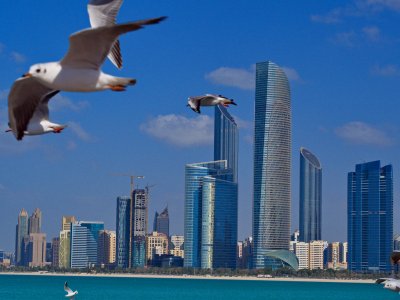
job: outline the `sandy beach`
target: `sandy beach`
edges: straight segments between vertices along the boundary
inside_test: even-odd
[[[57,273],[41,271],[39,272],[0,272],[0,276],[3,275],[24,275],[47,276],[79,276],[102,277],[127,278],[155,278],[178,279],[198,279],[221,280],[241,280],[274,281],[302,282],[320,282],[343,283],[355,283],[372,284],[376,282],[371,279],[356,279],[352,280],[348,279],[333,279],[305,278],[283,277],[265,278],[261,278],[246,276],[237,276],[233,277],[227,276],[213,276],[207,275],[203,276],[191,275],[175,275],[141,274],[122,274],[114,273],[116,274],[94,273]]]

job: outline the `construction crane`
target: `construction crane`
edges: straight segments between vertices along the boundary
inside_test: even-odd
[[[130,177],[130,196],[131,198],[134,188],[134,179],[143,179],[146,177],[142,175],[123,174],[113,174],[113,176],[119,176]]]

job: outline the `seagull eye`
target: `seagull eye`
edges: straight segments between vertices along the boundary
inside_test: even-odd
[[[41,70],[40,69],[36,69],[36,73],[40,73]]]

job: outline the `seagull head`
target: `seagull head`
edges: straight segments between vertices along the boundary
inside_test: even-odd
[[[47,72],[47,68],[46,68],[45,64],[34,64],[36,65],[32,65],[29,70],[28,73],[23,74],[22,77],[42,77]]]

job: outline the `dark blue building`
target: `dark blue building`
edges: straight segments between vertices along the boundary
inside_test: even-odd
[[[117,197],[117,209],[116,214],[117,218],[116,223],[116,266],[120,268],[126,268],[130,267],[130,245],[131,223],[131,201],[130,197]]]
[[[299,241],[308,243],[315,240],[321,240],[322,206],[322,170],[321,165],[317,157],[308,150],[304,148],[300,148],[300,185],[299,189],[300,193],[300,205],[299,228],[300,235],[299,236]]]
[[[380,161],[374,161],[361,164],[357,164],[355,172],[348,172],[348,270],[358,272],[387,272],[391,270],[390,256],[393,249],[393,176],[392,165],[388,165],[381,168]]]

